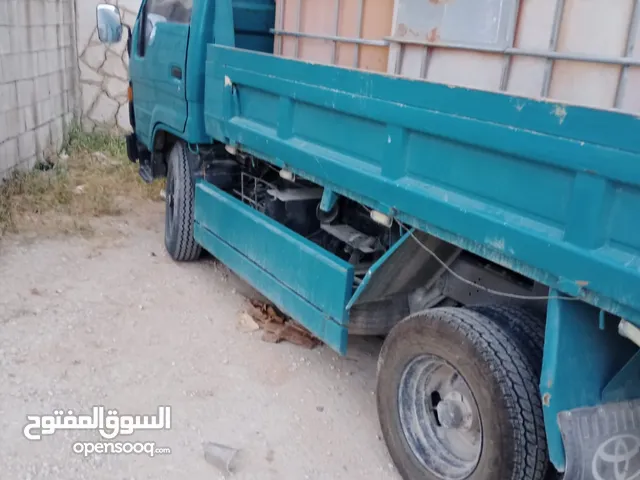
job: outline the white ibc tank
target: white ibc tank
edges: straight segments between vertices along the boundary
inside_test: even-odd
[[[384,72],[430,81],[595,107],[640,113],[640,51],[638,29],[640,22],[639,0],[423,0],[277,0],[275,54],[304,60]]]

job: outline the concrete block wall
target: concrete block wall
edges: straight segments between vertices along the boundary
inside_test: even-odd
[[[0,178],[5,178],[9,171],[17,166],[32,167],[39,160],[61,147],[66,129],[73,119],[77,103],[77,59],[75,35],[75,0],[0,0]]]

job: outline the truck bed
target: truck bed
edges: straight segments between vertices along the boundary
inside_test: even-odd
[[[640,230],[636,223],[640,209],[640,120],[632,115],[573,106],[303,62],[219,45],[209,45],[206,70],[205,111],[207,133],[217,140],[257,156],[503,266],[640,325]]]

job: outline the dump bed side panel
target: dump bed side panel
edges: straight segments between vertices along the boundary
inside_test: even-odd
[[[640,279],[640,237],[632,222],[640,208],[640,144],[635,141],[640,123],[634,116],[569,106],[301,62],[211,45],[208,52],[205,121],[210,135],[287,168],[455,244],[562,291],[640,323],[640,294],[635,287]]]

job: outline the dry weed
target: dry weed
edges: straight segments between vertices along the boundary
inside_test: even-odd
[[[137,166],[128,160],[123,140],[108,134],[85,134],[73,128],[63,153],[52,159],[51,163],[38,165],[33,171],[16,171],[4,182],[0,184],[0,239],[6,232],[18,232],[27,229],[58,233],[74,233],[87,234],[91,232],[91,218],[119,215],[133,208],[137,202],[160,200],[161,182],[150,185],[143,182],[138,175]]]

